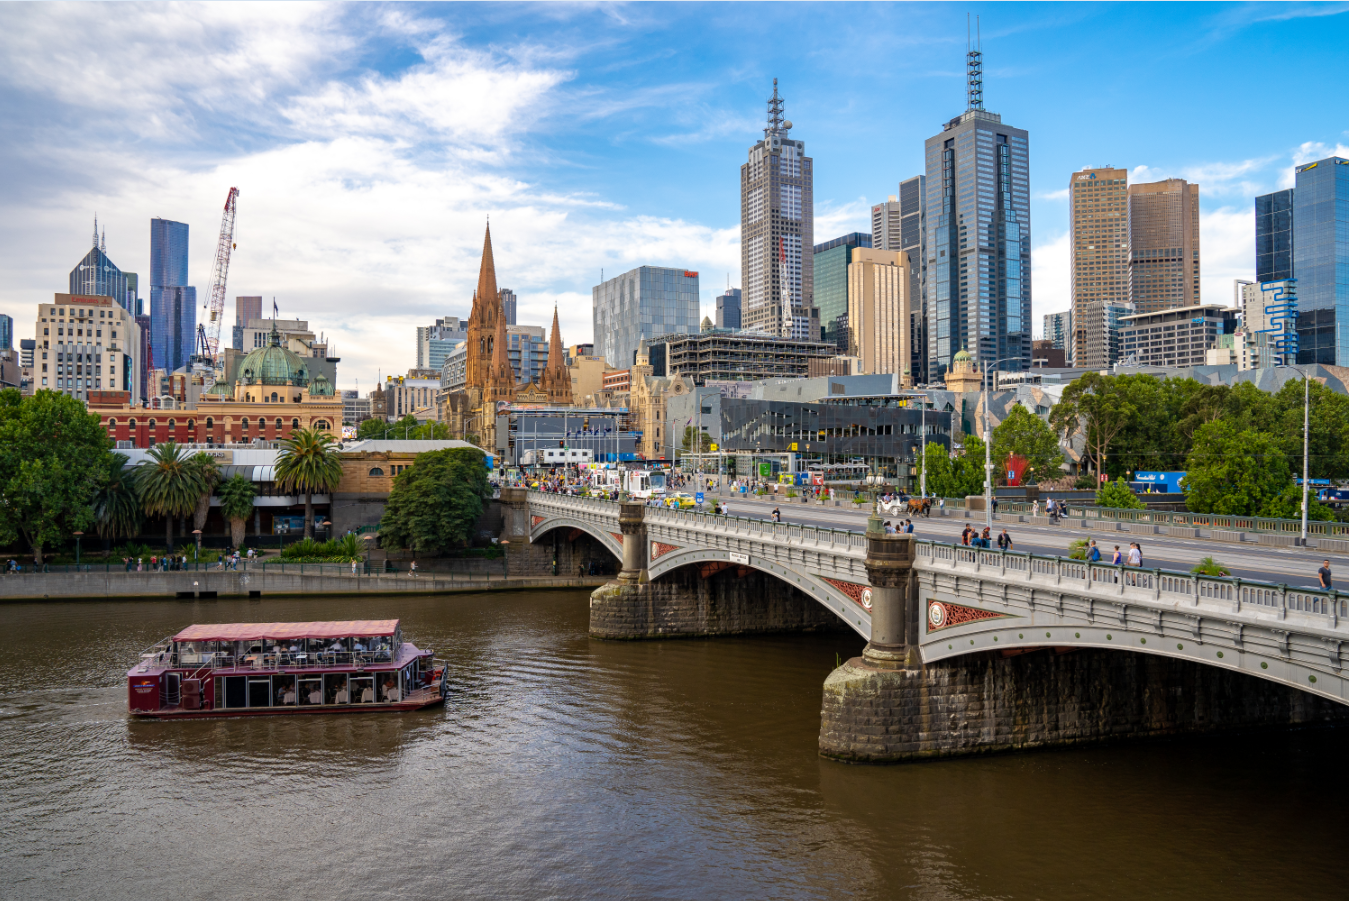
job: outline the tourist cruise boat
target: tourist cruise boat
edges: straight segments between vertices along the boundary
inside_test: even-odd
[[[128,705],[132,715],[163,718],[413,710],[444,702],[448,689],[444,667],[431,650],[422,650],[403,639],[398,619],[289,623],[250,623],[193,625],[161,641],[141,655],[140,661],[128,673]]]

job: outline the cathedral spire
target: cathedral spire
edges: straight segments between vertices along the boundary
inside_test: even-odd
[[[500,302],[496,279],[489,223],[486,228],[476,297],[480,302],[494,306],[498,306]]]
[[[545,369],[540,379],[540,386],[547,392],[549,404],[569,405],[574,402],[571,390],[571,379],[567,370],[560,331],[558,311],[555,303],[555,308],[550,339],[548,359]]]

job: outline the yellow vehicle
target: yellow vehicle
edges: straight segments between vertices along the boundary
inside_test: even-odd
[[[668,497],[665,502],[668,507],[681,509],[684,508],[690,508],[696,506],[696,501],[692,496],[686,493],[677,493]]]

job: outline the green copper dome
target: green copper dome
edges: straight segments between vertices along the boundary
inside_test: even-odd
[[[953,362],[970,362],[971,358],[966,349],[963,348],[956,353],[953,359]]]
[[[310,396],[335,396],[335,388],[331,382],[320,372],[310,385]]]
[[[309,370],[301,357],[280,345],[280,334],[274,330],[270,336],[268,345],[251,351],[239,365],[238,376],[240,383],[250,385],[269,385],[278,386],[289,385],[305,387],[309,384]]]

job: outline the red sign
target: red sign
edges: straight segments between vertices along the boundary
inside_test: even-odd
[[[684,273],[684,277],[691,278],[697,278],[699,274],[697,271],[689,271],[685,270]]]
[[[1100,476],[1100,481],[1103,483],[1108,482],[1109,478],[1107,474],[1102,473]]]

